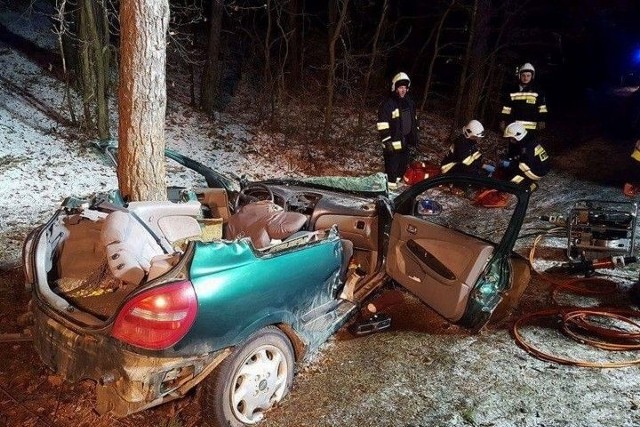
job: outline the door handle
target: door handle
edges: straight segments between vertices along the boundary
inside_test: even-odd
[[[449,280],[456,280],[455,274],[431,253],[411,238],[407,243],[408,249],[423,263],[439,275]]]

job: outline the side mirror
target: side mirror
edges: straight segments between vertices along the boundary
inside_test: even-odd
[[[435,216],[441,214],[443,208],[441,204],[434,200],[430,199],[422,198],[417,198],[414,207],[414,214],[419,217]]]

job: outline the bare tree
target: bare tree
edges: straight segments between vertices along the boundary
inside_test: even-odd
[[[491,0],[475,0],[471,10],[471,31],[469,37],[464,64],[461,72],[456,105],[451,133],[456,131],[461,123],[476,117],[485,84],[485,72],[489,50],[488,40],[491,29],[490,22],[492,7]]]
[[[382,5],[380,17],[373,37],[369,62],[364,77],[362,101],[362,108],[360,108],[358,115],[358,135],[360,135],[363,125],[364,103],[367,101],[371,77],[373,73],[376,60],[380,54],[378,47],[378,43],[386,21],[387,12],[389,7],[389,0],[384,0]]]
[[[169,18],[169,9],[168,0],[128,0],[120,3],[120,19],[121,33],[120,50],[121,54],[119,96],[119,159],[117,172],[120,191],[123,195],[131,200],[166,200],[165,138],[164,130],[166,105],[166,41]]]
[[[109,53],[108,44],[109,36],[107,18],[107,12],[103,1],[81,0],[80,9],[81,60],[83,90],[85,109],[89,107],[91,101],[95,101],[96,117],[96,123],[99,139],[106,139],[110,137],[108,108],[107,101],[108,89],[107,91],[109,68]],[[85,115],[90,123],[90,113]]]
[[[303,42],[302,19],[304,6],[304,0],[288,0],[288,30],[290,34],[289,49],[290,53],[288,58],[290,81],[293,87],[300,87],[303,75]]]
[[[429,63],[425,87],[422,100],[420,106],[420,110],[424,110],[426,106],[427,101],[430,90],[434,72],[435,63],[439,56],[442,49],[446,47],[441,44],[441,38],[446,20],[458,1],[452,0],[449,5],[441,16],[437,24],[434,28],[428,39],[425,43],[426,46],[435,35],[433,54]]]
[[[107,5],[104,0],[95,1],[87,0],[70,1],[62,0],[56,0],[56,30],[62,55],[65,76],[65,80],[70,84],[75,81],[80,91],[83,102],[83,124],[85,128],[90,129],[96,127],[98,138],[107,140],[110,136],[108,103],[109,89],[109,73],[111,50],[109,39],[109,13]],[[73,118],[74,113],[68,93],[68,99],[70,112]],[[69,68],[73,69],[75,80],[71,74]]]
[[[336,53],[336,45],[341,33],[347,16],[347,12],[349,4],[349,0],[329,0],[329,16],[330,22],[329,29],[328,52],[327,74],[326,87],[326,98],[324,120],[324,126],[323,135],[325,140],[329,140],[331,126],[333,115],[333,106],[335,87],[335,81],[337,64]],[[339,6],[340,12],[337,11]]]
[[[210,20],[209,36],[207,52],[207,57],[202,81],[200,106],[206,112],[210,114],[214,112],[216,103],[219,97],[219,92],[221,73],[221,66],[219,57],[221,45],[221,31],[224,6],[223,0],[212,0]]]
[[[67,60],[68,53],[66,49],[64,40],[67,36],[69,32],[67,26],[68,24],[65,15],[67,0],[60,0],[56,6],[56,15],[53,16],[53,20],[58,23],[54,27],[54,31],[56,35],[59,49],[61,53],[62,69],[65,82],[65,99],[72,123],[76,126],[77,122],[71,89],[71,73],[68,67]]]

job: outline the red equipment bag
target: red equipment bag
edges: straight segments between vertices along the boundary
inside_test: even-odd
[[[474,205],[481,206],[487,208],[502,208],[508,205],[509,197],[508,193],[501,193],[494,189],[487,190],[481,191],[474,197]]]
[[[436,176],[440,174],[440,167],[436,165],[427,162],[419,161],[412,161],[408,167],[403,177],[404,183],[408,185],[413,185],[425,179],[430,178]]]

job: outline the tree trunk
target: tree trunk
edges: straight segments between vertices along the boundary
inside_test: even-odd
[[[164,130],[166,105],[166,40],[169,17],[169,9],[168,0],[129,0],[120,2],[121,47],[119,98],[119,124],[118,183],[122,195],[130,200],[166,200],[165,138]]]
[[[80,83],[83,102],[83,127],[88,130],[94,126],[92,105],[95,98],[95,75],[92,69],[90,49],[90,43],[87,41],[89,37],[89,32],[84,2],[82,2],[79,10],[80,14],[79,25],[79,40],[80,46],[79,55]]]
[[[336,43],[339,37],[347,15],[349,0],[330,0],[330,16],[329,34],[328,53],[329,53],[326,90],[327,94],[325,107],[324,128],[323,133],[325,141],[329,139],[332,121],[335,84],[336,64]],[[336,17],[331,17],[334,13],[331,12],[337,10],[332,6],[333,1],[342,2],[341,10],[336,23]]]
[[[81,46],[80,57],[85,124],[88,128],[93,127],[93,110],[95,110],[98,139],[110,139],[108,106],[107,106],[108,90],[108,69],[109,65],[108,30],[105,18],[107,13],[102,2],[97,3],[91,0],[83,0],[80,4],[80,24],[79,33]]]
[[[210,26],[207,56],[202,82],[201,93],[201,100],[200,104],[202,109],[210,115],[215,111],[220,93],[221,66],[219,58],[221,43],[221,30],[224,7],[223,0],[213,0],[210,19]]]
[[[264,63],[263,70],[263,74],[262,78],[264,87],[269,98],[270,112],[270,119],[273,123],[276,115],[277,102],[276,97],[274,81],[271,72],[271,39],[273,23],[272,20],[272,4],[271,0],[265,0],[266,25],[265,34],[262,48],[263,48]]]
[[[363,93],[361,103],[361,107],[358,113],[358,138],[359,138],[363,128],[363,115],[366,110],[365,105],[368,99],[370,82],[376,61],[379,54],[378,49],[378,42],[383,28],[386,21],[386,17],[389,4],[389,0],[383,0],[381,13],[372,42],[372,46],[368,66],[364,76]]]
[[[109,121],[109,114],[107,102],[108,94],[108,68],[109,64],[108,57],[109,53],[108,46],[108,29],[105,19],[107,12],[104,8],[104,2],[99,2],[94,4],[94,0],[84,0],[84,10],[87,16],[87,20],[89,33],[89,38],[88,42],[90,43],[93,62],[93,71],[95,75],[96,111],[96,122],[99,139],[106,140],[110,138]]]
[[[288,80],[290,83],[291,89],[296,89],[300,87],[302,83],[302,23],[302,5],[305,0],[290,0],[288,4],[289,8],[289,13],[288,28],[290,33],[289,42],[289,50],[288,61],[289,65],[288,69],[290,77]]]
[[[452,136],[463,123],[476,117],[484,88],[488,53],[488,39],[490,28],[490,20],[492,9],[491,0],[476,0],[473,8],[471,29],[465,62],[461,75],[455,113],[455,118],[451,132]]]
[[[431,82],[433,78],[435,63],[440,53],[441,47],[440,40],[446,20],[456,3],[456,0],[452,0],[451,2],[439,20],[437,28],[434,28],[435,33],[434,50],[433,55],[429,64],[423,97],[420,106],[420,110],[424,110],[426,106],[427,101],[431,86]],[[434,34],[432,33],[429,38]]]
[[[65,98],[71,119],[73,124],[77,126],[77,122],[71,89],[72,84],[75,80],[73,73],[78,69],[77,62],[78,57],[77,54],[78,50],[77,39],[71,36],[71,32],[70,27],[77,27],[75,17],[77,16],[77,12],[73,7],[68,4],[67,0],[60,0],[56,5],[56,14],[53,20],[57,21],[55,32],[57,36],[58,45],[61,54],[62,66],[65,83]]]

